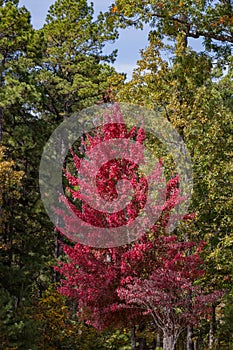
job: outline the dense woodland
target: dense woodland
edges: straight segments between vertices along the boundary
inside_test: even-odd
[[[70,349],[89,350],[107,349],[124,350],[130,349],[201,350],[233,349],[233,286],[232,184],[233,60],[232,54],[233,32],[233,5],[231,0],[173,0],[118,0],[110,4],[107,13],[94,14],[93,7],[84,0],[58,0],[50,7],[43,27],[36,31],[31,23],[29,10],[18,5],[18,0],[0,0],[0,223],[0,350]],[[163,148],[160,154],[168,168],[167,205],[151,233],[134,243],[115,249],[96,249],[71,242],[54,227],[44,209],[39,190],[39,166],[43,148],[52,132],[62,121],[73,113],[96,104],[110,104],[114,102],[129,102],[157,111],[173,125],[182,137],[191,155],[193,167],[194,187],[189,213],[194,213],[181,222],[170,237],[165,232],[168,215],[177,202],[177,179],[169,168],[171,161]],[[104,49],[105,44],[117,42],[119,29],[130,27],[140,30],[146,24],[151,25],[147,47],[141,49],[141,57],[130,81],[126,81],[126,75],[113,69],[117,51],[106,55]],[[200,40],[200,51],[196,52],[190,45],[190,38]],[[152,137],[148,142],[148,148],[159,148]],[[72,176],[67,172],[64,176],[72,186]],[[176,335],[173,346],[169,345],[168,339]],[[171,327],[167,327],[172,318]]]

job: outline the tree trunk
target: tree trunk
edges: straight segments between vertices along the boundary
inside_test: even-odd
[[[62,168],[63,166],[65,167],[64,161],[66,153],[65,143],[64,138],[61,131],[57,134],[57,135],[55,147],[57,164],[59,164]],[[61,237],[61,235],[58,230],[54,229],[54,256],[56,260],[59,258],[62,253],[62,248],[60,243]],[[60,274],[59,272],[54,270],[54,280],[55,284],[60,282]],[[56,218],[56,227],[61,227],[62,225],[62,221],[61,217],[57,215]],[[57,192],[59,192],[60,191],[59,184],[58,185]]]
[[[216,321],[215,316],[215,307],[216,306],[212,305],[212,318],[210,323],[209,338],[209,348],[212,349],[214,345],[215,341],[215,325]]]
[[[54,256],[56,260],[60,255],[61,253],[61,249],[59,241],[59,234],[55,229],[54,236]],[[56,283],[60,282],[60,276],[59,272],[58,272],[54,270],[54,282]],[[57,222],[59,222],[58,220]],[[59,226],[58,224],[57,226]]]
[[[131,329],[131,350],[136,350],[136,339],[135,330],[135,326],[132,326]]]
[[[194,350],[198,350],[198,340],[197,337],[194,341]]]
[[[161,334],[159,330],[158,330],[157,334],[156,345],[156,349],[159,349],[163,347]]]
[[[212,349],[214,344],[214,329],[212,320],[210,324],[209,335],[209,349]]]
[[[178,338],[174,335],[169,335],[165,333],[164,332],[163,339],[163,350],[175,350],[175,346],[177,339]]]
[[[139,341],[139,350],[146,350],[146,339],[144,338],[140,338]]]
[[[193,330],[192,326],[187,326],[187,345],[186,349],[189,350],[194,350],[194,348],[192,338],[193,334]]]
[[[156,350],[156,340],[154,339],[151,344],[151,348],[152,350]]]

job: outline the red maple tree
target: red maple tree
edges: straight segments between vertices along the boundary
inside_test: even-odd
[[[179,335],[188,324],[193,324],[208,313],[208,305],[219,297],[219,293],[206,295],[197,282],[204,273],[202,260],[198,254],[204,244],[198,245],[192,242],[179,242],[176,236],[168,236],[166,230],[173,214],[173,209],[183,200],[179,197],[178,176],[173,178],[167,183],[165,201],[160,207],[160,214],[158,219],[146,234],[142,229],[136,242],[116,247],[98,249],[78,243],[73,247],[63,244],[63,248],[68,258],[68,262],[59,262],[55,268],[62,276],[60,289],[61,293],[75,300],[79,317],[99,330],[112,326],[136,324],[143,318],[152,317],[156,326],[164,332],[164,350],[173,350]],[[86,202],[87,196],[79,191],[79,186],[86,187],[88,195],[92,189],[88,183],[78,178],[65,169],[64,174],[68,182],[67,191],[73,200],[62,199],[69,205],[77,216],[93,226],[89,239],[93,238],[93,243],[98,237],[98,227],[119,227],[136,218],[145,205],[148,186],[145,178],[139,175],[138,165],[124,159],[114,159],[103,164],[96,178],[97,187],[101,198],[113,203],[117,196],[117,181],[124,179],[130,182],[134,190],[134,195],[131,202],[124,209],[111,213],[101,212],[93,208]],[[138,144],[142,144],[147,136],[142,128],[133,128],[128,131],[122,117],[118,115],[117,122],[110,122],[98,129],[94,135],[86,135],[82,143],[86,152],[102,142],[114,139],[126,138],[135,140]],[[72,225],[72,217],[58,210],[58,214],[62,215],[68,231],[74,232],[78,230],[77,226]],[[76,170],[80,169],[82,157],[71,151]],[[159,163],[157,170],[154,174],[157,181],[161,181],[160,172],[161,163]],[[57,228],[61,233],[66,234],[66,229]],[[105,155],[99,154],[99,157],[105,159]],[[119,114],[120,110],[116,108],[115,113]],[[75,204],[75,199],[79,201],[79,205]],[[186,219],[191,218],[187,214]],[[158,205],[153,208],[157,210]]]

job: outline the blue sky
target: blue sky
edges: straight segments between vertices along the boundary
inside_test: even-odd
[[[114,49],[118,48],[118,55],[114,66],[118,72],[122,72],[127,73],[127,79],[131,79],[132,72],[136,65],[137,60],[140,58],[140,50],[145,48],[147,46],[147,42],[149,27],[147,26],[143,31],[132,28],[128,28],[120,31],[120,37],[115,43],[108,46],[109,50],[110,53]],[[33,25],[37,29],[43,26],[47,12],[49,8],[56,0],[20,0],[19,2],[20,6],[24,6],[30,11]],[[101,11],[106,11],[112,3],[112,0],[93,0],[95,12],[97,14]],[[200,50],[200,40],[191,39],[193,40],[189,40],[189,44],[196,50]]]
[[[120,36],[118,40],[113,44],[109,45],[109,53],[114,49],[118,48],[118,54],[117,59],[114,65],[117,71],[127,73],[127,78],[130,79],[132,72],[133,68],[135,68],[137,60],[140,58],[140,49],[146,48],[149,29],[148,27],[142,31],[131,28],[120,31]],[[25,6],[30,12],[33,26],[38,29],[43,26],[47,12],[51,4],[55,3],[55,0],[20,0],[19,2],[20,6]],[[112,0],[95,0],[94,3],[95,14],[101,11],[106,11],[111,4],[112,4]]]

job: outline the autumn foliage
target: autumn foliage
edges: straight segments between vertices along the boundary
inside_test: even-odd
[[[173,210],[182,199],[179,197],[178,176],[170,180],[166,186],[166,199],[160,216],[148,232],[141,232],[139,239],[133,243],[116,247],[98,249],[78,243],[73,248],[69,245],[62,245],[69,260],[65,262],[59,262],[56,268],[62,275],[61,285],[59,289],[62,294],[75,300],[77,304],[77,313],[80,318],[100,330],[112,326],[118,327],[136,324],[143,318],[147,319],[152,316],[155,326],[162,330],[164,337],[164,349],[172,349],[180,333],[190,324],[196,324],[200,318],[208,315],[209,305],[220,297],[222,293],[216,292],[207,295],[198,282],[204,274],[203,263],[200,254],[205,244],[199,243],[179,241],[175,235],[168,235],[166,231]],[[116,195],[116,183],[122,176],[122,168],[124,173],[130,174],[129,179],[134,181],[134,189],[140,193],[141,178],[134,176],[133,172],[137,173],[137,167],[118,161],[107,163],[108,168],[102,167],[98,179],[102,195],[110,199]],[[142,129],[128,132],[124,123],[108,123],[93,136],[87,135],[86,139],[87,148],[93,147],[104,139],[108,139],[120,137],[131,137],[143,142],[147,136]],[[113,223],[107,220],[104,212],[102,217],[83,202],[81,208],[72,207],[78,215],[89,214],[84,218],[93,224],[93,232],[98,224],[119,226],[125,223],[126,218],[133,220],[141,209],[139,197],[145,201],[145,196],[136,196],[137,202],[132,217],[128,209],[128,217],[123,210],[121,215],[115,215]],[[83,199],[80,194],[78,189],[72,189],[73,185],[78,185],[80,181],[65,170],[65,176],[69,182],[68,191],[75,198]],[[82,159],[72,151],[73,159],[78,171]],[[63,219],[69,226],[69,215]],[[190,214],[183,219],[190,219]]]

